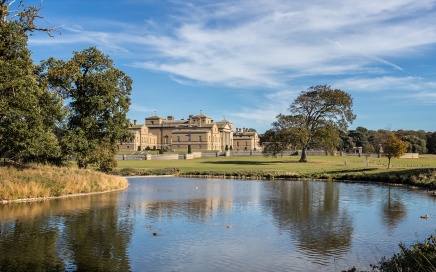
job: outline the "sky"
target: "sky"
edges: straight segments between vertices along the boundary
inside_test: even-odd
[[[29,47],[36,62],[52,57],[66,60],[72,57],[73,52],[95,46],[113,59],[115,66],[133,79],[133,87],[131,95],[132,103],[127,117],[144,124],[144,118],[156,114],[163,117],[170,115],[178,119],[202,113],[217,121],[225,119],[233,122],[235,128],[255,128],[260,134],[269,129],[278,114],[289,114],[288,107],[299,94],[312,86],[327,85],[348,92],[353,97],[353,112],[358,116],[348,129],[360,126],[368,129],[415,130],[436,131],[436,0],[371,0],[361,1],[339,0],[214,0],[44,0],[41,13],[45,19],[38,21],[38,26],[59,27],[60,33],[50,37],[44,33],[37,33],[29,38]],[[26,0],[27,4],[39,5],[39,0]]]

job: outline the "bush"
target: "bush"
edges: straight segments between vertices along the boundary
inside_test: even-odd
[[[431,235],[423,241],[425,242],[418,242],[412,245],[408,249],[404,243],[399,244],[401,251],[390,258],[383,257],[381,261],[376,265],[372,265],[372,267],[381,271],[412,271],[416,272],[423,271],[436,271],[436,236]]]

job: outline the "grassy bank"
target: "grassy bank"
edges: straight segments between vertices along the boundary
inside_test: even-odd
[[[118,177],[107,175],[103,173],[92,170],[84,170],[62,167],[36,166],[29,166],[20,168],[9,166],[0,166],[0,173],[1,180],[0,185],[0,201],[22,199],[27,199],[51,197],[75,194],[99,192],[123,188],[127,187],[127,182],[125,178]]]
[[[370,158],[368,167],[364,157],[311,156],[308,163],[299,163],[297,156],[286,156],[277,158],[258,156],[239,156],[195,159],[191,160],[184,160],[118,161],[119,167],[114,173],[127,176],[142,175],[176,174],[185,176],[230,177],[256,179],[301,178],[316,179],[328,179],[383,182],[406,184],[436,189],[436,155],[424,155],[417,159],[394,159],[391,170],[387,168],[387,158]]]

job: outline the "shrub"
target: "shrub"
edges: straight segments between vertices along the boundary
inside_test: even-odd
[[[372,267],[381,271],[417,271],[415,272],[424,271],[436,271],[436,236],[431,235],[422,242],[418,242],[412,245],[408,249],[404,243],[399,244],[401,251],[390,258],[383,257],[381,261],[376,265],[372,265]]]

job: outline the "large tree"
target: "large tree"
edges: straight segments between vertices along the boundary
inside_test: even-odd
[[[428,132],[426,135],[426,146],[429,154],[436,154],[436,132]]]
[[[130,97],[132,80],[120,70],[115,68],[110,58],[94,47],[78,52],[74,52],[74,56],[68,61],[49,59],[43,65],[45,69],[45,77],[49,83],[51,88],[60,90],[68,103],[69,112],[66,122],[67,133],[64,139],[65,149],[70,151],[76,158],[79,168],[85,168],[91,163],[95,163],[102,170],[108,170],[117,165],[114,157],[117,151],[117,142],[121,139],[130,137],[128,130],[129,122],[126,116],[130,103]]]
[[[385,155],[388,159],[388,168],[390,168],[391,164],[391,159],[394,158],[398,158],[404,154],[407,150],[408,146],[408,144],[404,142],[400,139],[392,132],[388,133],[386,133],[381,143],[382,150],[384,157]]]
[[[35,31],[43,31],[49,33],[55,29],[36,27],[35,20],[42,17],[39,12],[42,7],[28,6],[21,1],[0,0],[0,157],[19,163],[31,162],[44,163],[54,163],[58,164],[62,162],[62,154],[56,137],[53,132],[56,126],[56,122],[60,121],[63,117],[61,98],[56,92],[52,92],[47,89],[43,82],[39,80],[38,71],[31,58],[31,54],[27,47],[28,33]]]
[[[274,138],[276,149],[269,149],[267,139],[260,139],[265,145],[264,153],[267,155],[277,155],[281,148],[291,145],[302,150],[301,155],[300,162],[307,162],[306,150],[315,143],[327,150],[333,150],[338,146],[340,139],[340,132],[346,133],[348,123],[351,123],[356,117],[352,111],[353,100],[349,94],[339,89],[333,89],[329,86],[325,85],[312,86],[306,91],[302,91],[298,97],[292,102],[289,108],[290,115],[279,114],[270,132],[274,133],[273,137],[269,134],[269,138]]]

